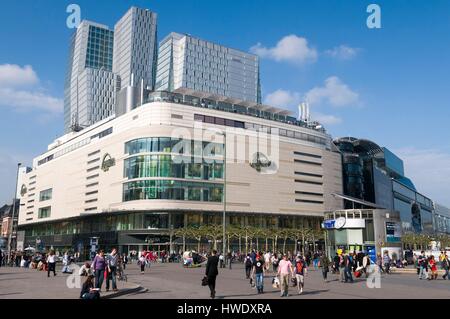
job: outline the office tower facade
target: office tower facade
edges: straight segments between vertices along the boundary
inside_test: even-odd
[[[171,33],[162,40],[159,46],[157,71],[155,89],[160,91],[181,92],[189,93],[190,90],[257,103],[261,102],[259,71],[259,61],[258,56],[199,39],[185,34]]]
[[[66,77],[64,95],[64,129],[65,133],[76,131],[91,125],[100,120],[112,115],[114,111],[116,78],[112,72],[113,54],[113,31],[109,30],[107,26],[88,21],[83,21],[79,26],[72,38],[70,48],[68,68]]]
[[[153,90],[154,86],[156,71],[157,49],[157,15],[149,10],[135,7],[131,7],[117,23],[114,30],[114,40],[113,71],[118,77],[117,88],[116,115],[120,115],[143,103],[138,99],[143,96],[145,90]]]

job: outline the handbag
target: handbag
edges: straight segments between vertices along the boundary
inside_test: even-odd
[[[208,284],[208,280],[207,276],[204,276],[201,283],[202,286],[207,286]]]

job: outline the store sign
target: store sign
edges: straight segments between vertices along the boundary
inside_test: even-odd
[[[399,223],[391,222],[386,222],[386,242],[400,242],[401,240],[401,227]]]
[[[365,220],[363,219],[347,219],[344,217],[340,217],[334,220],[327,220],[322,223],[322,227],[325,229],[342,229],[361,228],[365,228]]]
[[[262,168],[266,168],[270,167],[272,163],[271,162],[266,155],[260,152],[256,152],[254,156],[252,162],[251,160],[250,166],[256,170],[256,171],[260,172]]]
[[[106,153],[103,157],[102,163],[101,167],[104,172],[108,171],[110,167],[115,166],[115,159],[111,157],[112,156],[108,153]]]

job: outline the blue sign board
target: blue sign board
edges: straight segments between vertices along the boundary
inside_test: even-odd
[[[327,220],[323,222],[323,228],[328,229],[334,229],[335,227],[335,220]]]

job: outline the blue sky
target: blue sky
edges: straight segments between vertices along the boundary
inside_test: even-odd
[[[450,72],[450,1],[442,0],[427,1],[411,0],[380,1],[346,0],[300,1],[210,0],[96,1],[31,0],[27,1],[3,1],[0,5],[0,128],[0,203],[11,200],[13,193],[15,162],[20,161],[30,164],[33,157],[43,152],[49,143],[63,132],[62,104],[64,80],[70,35],[74,31],[66,27],[66,6],[72,2],[80,5],[82,18],[113,26],[131,5],[148,8],[158,13],[158,36],[160,40],[171,31],[183,32],[239,49],[258,53],[261,57],[261,77],[264,102],[290,108],[297,113],[297,103],[305,98],[309,99],[314,118],[324,122],[328,131],[334,136],[356,136],[370,139],[392,150],[404,159],[406,171],[421,192],[435,200],[449,206],[450,154],[449,132],[450,108],[449,76]],[[376,2],[381,8],[381,29],[368,29],[366,6]],[[9,74],[16,74],[18,80],[14,81]]]

